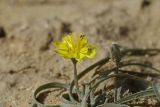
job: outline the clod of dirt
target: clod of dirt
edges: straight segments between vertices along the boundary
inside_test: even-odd
[[[62,24],[60,30],[62,31],[60,31],[62,35],[67,33],[71,33],[72,32],[71,28],[71,24],[70,23],[62,22]]]
[[[149,6],[151,3],[151,1],[149,0],[143,0],[142,5],[141,3],[141,7],[142,9]]]
[[[129,28],[124,26],[123,26],[119,28],[120,35],[126,37],[127,36],[129,32]]]
[[[6,32],[3,27],[0,27],[0,38],[2,38],[6,37]]]
[[[148,88],[148,86],[147,82],[141,81],[142,80],[132,79],[126,79],[124,83],[123,89],[122,90],[128,90],[133,93],[134,93],[144,90]],[[126,88],[127,89],[125,89],[125,88]]]
[[[40,48],[41,51],[44,51],[49,49],[49,46],[52,42],[53,41],[53,37],[52,33],[49,32],[45,42]]]

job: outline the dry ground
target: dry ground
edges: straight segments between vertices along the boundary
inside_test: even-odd
[[[29,107],[32,98],[33,92],[38,86],[48,82],[56,81],[69,82],[72,74],[72,65],[70,61],[63,58],[53,52],[54,48],[51,41],[60,39],[62,34],[73,31],[74,32],[81,32],[87,35],[91,43],[97,46],[97,57],[94,59],[86,59],[78,64],[78,70],[80,71],[104,57],[108,51],[108,46],[113,42],[117,42],[126,47],[160,48],[160,9],[160,0],[0,0],[0,27],[4,28],[6,35],[0,35],[0,107]],[[152,59],[156,68],[160,68],[160,56]]]

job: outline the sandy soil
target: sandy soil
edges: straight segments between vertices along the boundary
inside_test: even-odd
[[[0,0],[0,26],[7,34],[0,33],[0,38],[0,103],[0,107],[29,107],[31,102],[32,96],[34,91],[38,86],[48,82],[57,81],[68,83],[72,77],[72,65],[71,61],[63,58],[53,52],[54,48],[52,44],[53,40],[61,39],[61,35],[68,32],[80,32],[86,34],[90,41],[90,43],[97,46],[97,57],[94,59],[86,59],[78,63],[78,68],[79,72],[81,71],[90,65],[104,57],[108,53],[108,48],[112,42],[117,42],[126,47],[160,48],[160,12],[159,14],[160,6],[160,0]],[[160,56],[152,59],[156,68],[160,68]]]

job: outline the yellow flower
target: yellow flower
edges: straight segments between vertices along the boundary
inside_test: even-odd
[[[61,54],[63,57],[78,60],[76,61],[80,61],[82,58],[86,57],[90,58],[94,58],[96,54],[96,47],[94,46],[88,45],[88,39],[83,35],[78,34],[76,35],[76,39],[74,39],[74,33],[69,33],[71,34],[64,35],[64,37],[63,37],[61,42],[55,41],[54,44],[56,48],[57,48],[59,49],[55,50],[55,52]]]

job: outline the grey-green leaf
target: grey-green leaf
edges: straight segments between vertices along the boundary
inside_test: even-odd
[[[103,104],[96,107],[130,107],[128,105],[120,104],[108,103]]]

